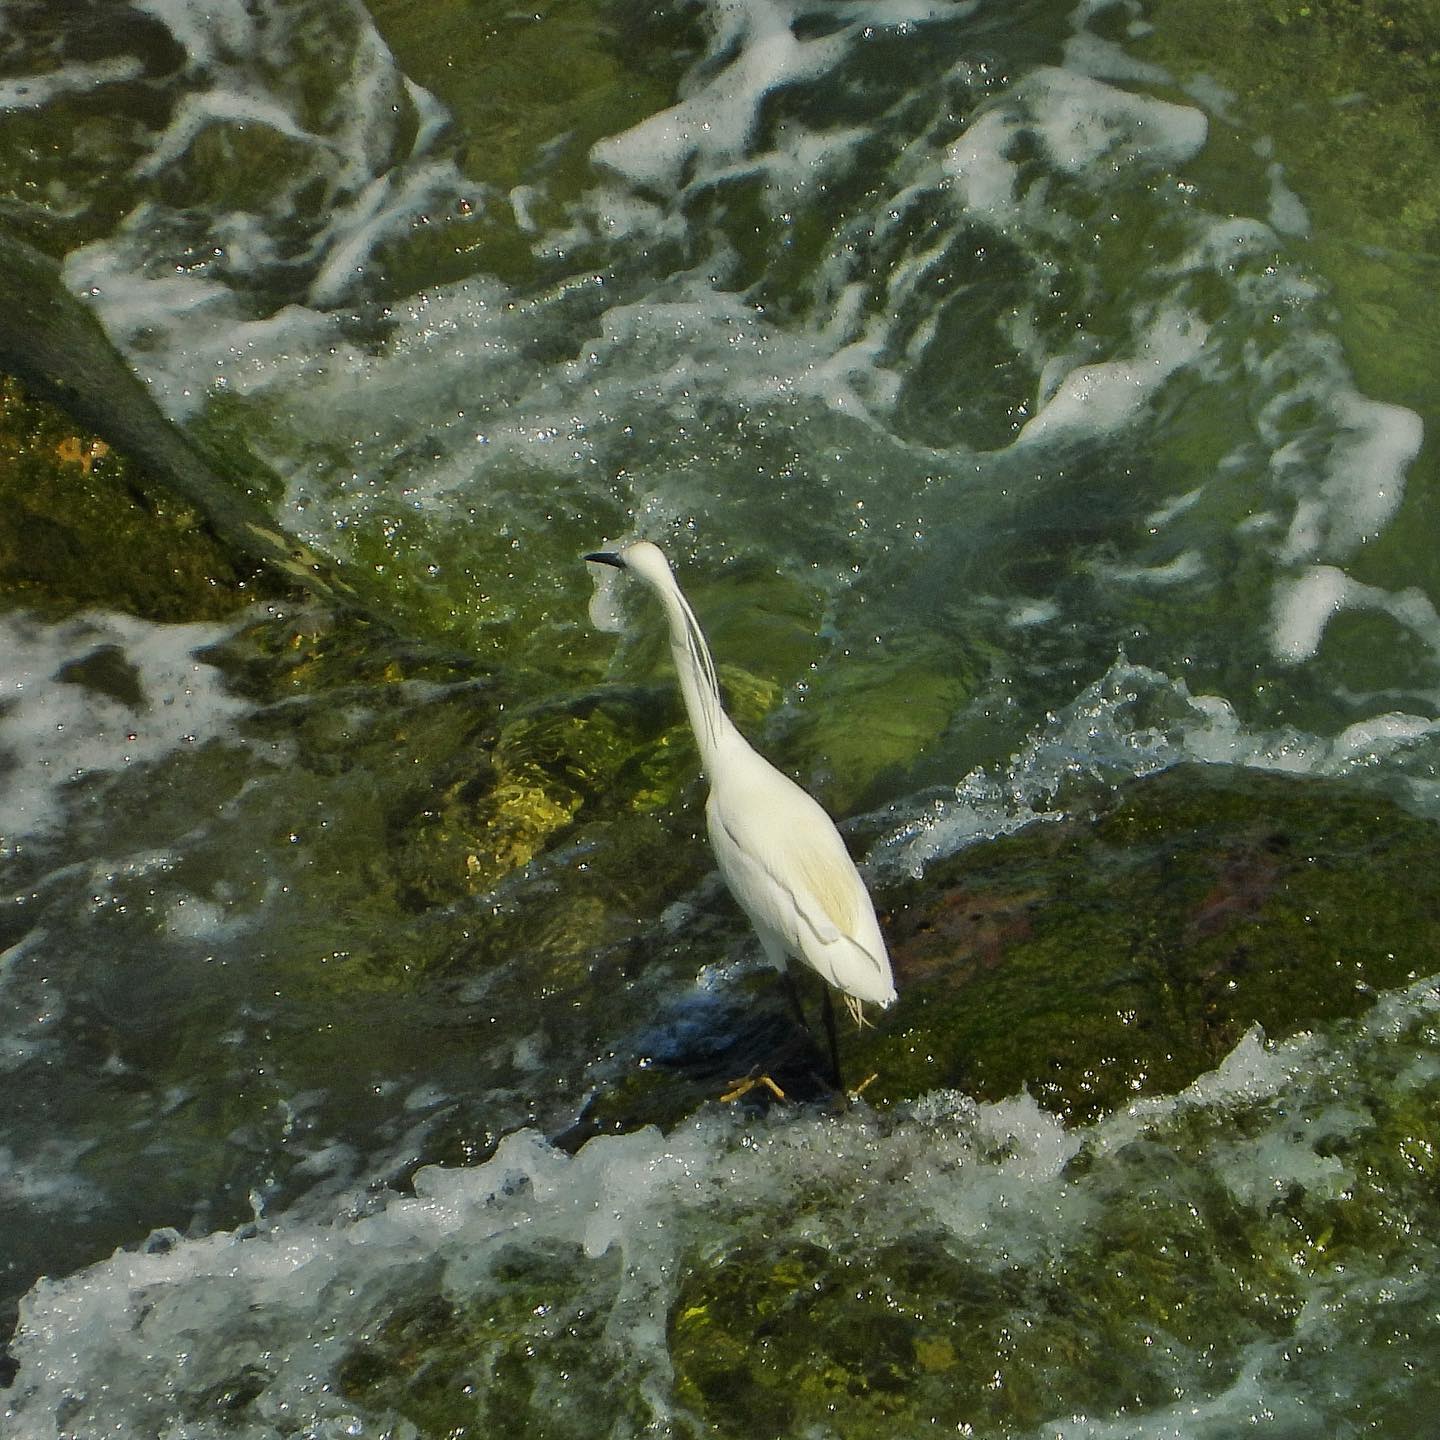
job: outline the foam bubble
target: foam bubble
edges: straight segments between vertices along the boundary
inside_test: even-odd
[[[1115,163],[1139,161],[1171,169],[1193,159],[1204,146],[1209,125],[1202,111],[1109,86],[1091,76],[1053,67],[1041,67],[1025,80],[1025,88],[1032,97],[1032,125],[1053,159],[1061,168],[1074,173],[1092,169],[1102,159]]]
[[[1023,131],[1020,115],[996,108],[977,116],[945,151],[945,167],[953,178],[958,199],[965,209],[977,215],[1004,222],[1017,205],[1018,167],[1007,157],[1011,141]]]
[[[1334,566],[1313,566],[1301,575],[1277,588],[1274,604],[1272,628],[1272,647],[1279,657],[1293,663],[1311,658],[1317,651],[1324,631],[1330,620],[1344,608],[1347,598],[1352,592],[1352,583],[1345,573]]]
[[[1307,515],[1298,519],[1285,545],[1286,559],[1297,560],[1320,556],[1342,560],[1367,540],[1374,539],[1396,514],[1404,495],[1406,473],[1423,441],[1423,423],[1418,415],[1402,406],[1367,399],[1347,387],[1330,396],[1330,407],[1338,431],[1328,450],[1315,496],[1323,503],[1323,522],[1316,524]]]
[[[1177,307],[1166,306],[1140,327],[1139,345],[1133,357],[1078,365],[1068,371],[1047,397],[1043,392],[1039,410],[1021,429],[1017,442],[1028,443],[1063,432],[1094,435],[1106,433],[1133,421],[1169,377],[1194,361],[1204,349],[1208,328],[1198,317]]]
[[[1433,654],[1440,657],[1440,615],[1430,597],[1416,588],[1395,592],[1357,582],[1336,566],[1315,565],[1277,584],[1272,614],[1271,643],[1276,656],[1290,664],[1312,659],[1332,618],[1347,610],[1383,613],[1421,640]]]
[[[88,93],[100,87],[138,79],[144,72],[144,63],[132,57],[115,57],[88,63],[72,63],[43,74],[33,74],[20,78],[0,80],[0,112],[41,109],[66,95]]]
[[[1008,624],[1015,628],[1020,629],[1047,624],[1055,620],[1061,613],[1059,607],[1054,601],[1046,600],[1022,601],[1012,609],[1008,619]]]

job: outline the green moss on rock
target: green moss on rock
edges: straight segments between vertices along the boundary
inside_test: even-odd
[[[337,1380],[341,1392],[373,1413],[400,1414],[426,1436],[479,1440],[505,1429],[585,1440],[592,1433],[594,1399],[614,1386],[613,1362],[604,1337],[606,1314],[574,1283],[580,1273],[593,1286],[595,1273],[576,1248],[558,1244],[547,1250],[515,1248],[494,1258],[474,1299],[429,1292],[400,1307],[370,1334],[361,1338],[341,1367]],[[613,1274],[617,1261],[608,1258],[600,1268]],[[540,1431],[526,1431],[527,1420],[542,1422]],[[606,1412],[614,1414],[615,1397],[607,1397]]]
[[[53,405],[32,397],[18,381],[0,376],[0,601],[48,610],[106,606],[156,620],[190,620],[220,617],[276,587],[262,582],[254,563],[235,557],[190,505],[150,482],[131,460]]]
[[[1252,1024],[1275,1036],[1366,1008],[1372,991],[1433,970],[1440,935],[1440,837],[1433,826],[1354,785],[1217,767],[1182,767],[1123,789],[1113,806],[1097,817],[1042,825],[963,853],[881,899],[902,1001],[852,1050],[853,1073],[879,1072],[867,1099],[896,1098],[950,1085],[991,1100],[1027,1087],[1040,1101],[1073,1119],[1089,1119],[1141,1094],[1174,1092],[1217,1063]]]

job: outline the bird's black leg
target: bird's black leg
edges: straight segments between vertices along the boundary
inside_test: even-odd
[[[810,1028],[805,1015],[797,981],[793,970],[788,963],[782,971],[784,989],[791,1008],[800,1027],[809,1033]]]
[[[844,1088],[840,1063],[836,1022],[829,984],[823,984],[823,1019],[829,1046],[832,1069],[833,1081],[837,1091],[843,1092]]]

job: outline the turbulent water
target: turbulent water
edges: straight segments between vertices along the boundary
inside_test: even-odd
[[[887,1114],[724,1116],[551,1150],[611,1056],[654,1024],[691,1025],[752,962],[738,926],[582,1007],[573,974],[651,921],[602,884],[585,893],[596,950],[507,950],[506,918],[543,908],[570,871],[540,862],[489,892],[443,895],[398,923],[380,893],[395,756],[464,735],[474,710],[561,703],[603,677],[649,676],[646,617],[621,615],[621,642],[592,629],[583,551],[638,535],[666,545],[721,655],[772,692],[766,739],[838,811],[865,814],[875,873],[891,876],[1064,807],[1066,793],[1191,760],[1367,779],[1438,819],[1436,557],[1421,525],[1433,476],[1416,396],[1367,390],[1282,152],[1203,66],[1162,65],[1138,4],[757,0],[536,12],[437,5],[426,76],[398,7],[315,0],[212,7],[172,0],[73,6],[18,0],[0,13],[0,107],[37,139],[26,222],[66,251],[64,273],[175,420],[215,447],[245,447],[279,478],[278,523],[344,563],[445,662],[397,661],[399,684],[292,699],[244,686],[245,624],[164,627],[114,615],[0,617],[3,858],[0,1253],[22,1307],[5,1433],[22,1436],[447,1434],[445,1405],[405,1385],[405,1317],[439,1305],[459,1338],[435,1388],[469,1395],[481,1422],[558,1435],[717,1433],[886,1434],[886,1374],[915,1376],[905,1415],[946,1433],[1074,1436],[1412,1433],[1434,1405],[1434,1162],[1393,1117],[1434,1109],[1436,994],[1425,983],[1386,998],[1369,1020],[1270,1048],[1256,1035],[1192,1090],[1073,1131],[1022,1098],[989,1107],[939,1093]],[[748,1392],[728,1394],[722,1357],[796,1284],[814,1289],[814,1333],[847,1339],[799,1401],[764,1381],[771,1338]],[[728,1265],[735,1309],[688,1303],[695,1277]],[[953,1286],[943,1317],[916,1300],[917,1268]],[[1112,1283],[1139,1253],[1169,1255],[1133,1289]],[[687,872],[677,936],[710,891]],[[304,615],[274,622],[303,651]]]

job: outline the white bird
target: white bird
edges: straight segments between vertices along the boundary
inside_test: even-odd
[[[700,627],[660,548],[641,540],[611,552],[591,553],[585,559],[632,573],[658,595],[668,619],[672,657],[710,791],[706,808],[707,830],[722,878],[756,931],[767,958],[787,977],[797,1011],[800,1007],[786,964],[788,955],[800,959],[840,992],[857,1025],[864,1023],[862,1003],[888,1007],[897,998],[889,958],[869,894],[832,820],[809,794],[752,749],[724,711],[713,660]],[[828,987],[824,992],[826,1025],[839,1084],[838,1051]]]

